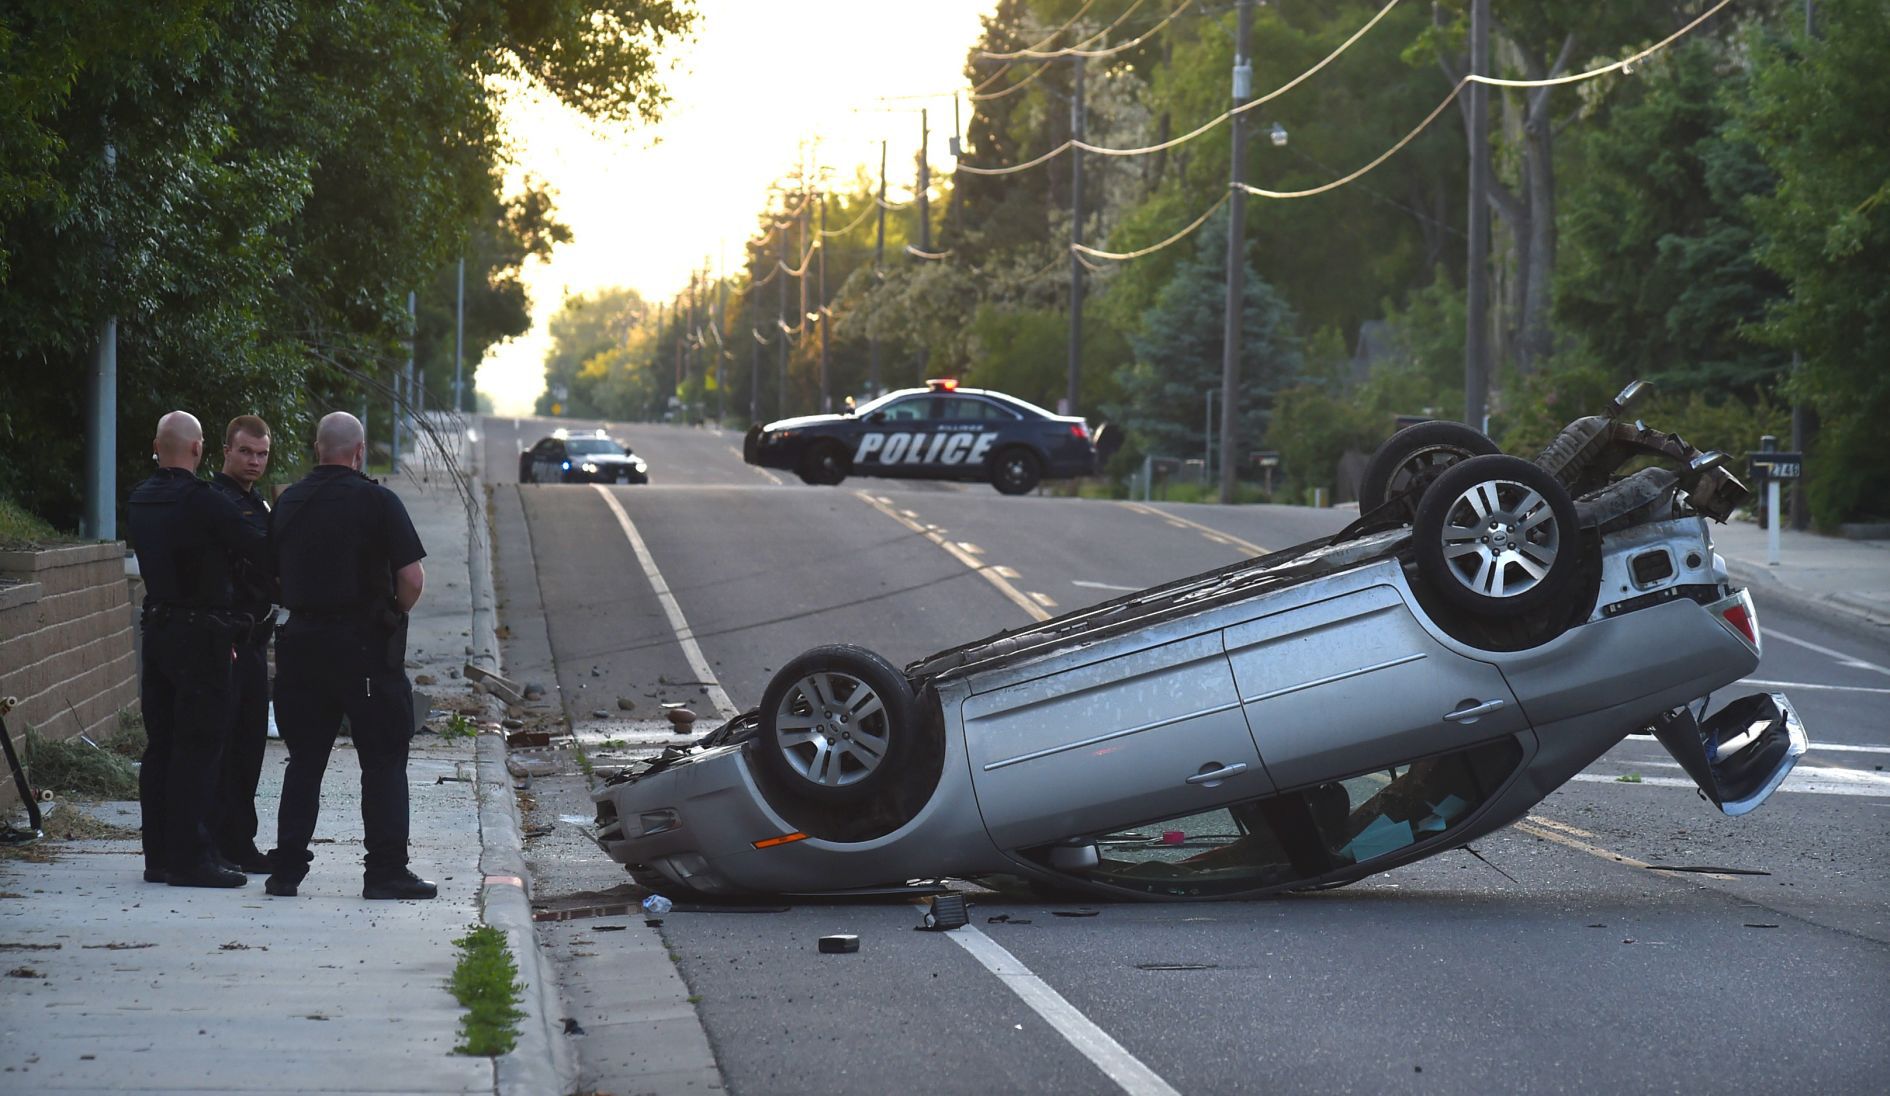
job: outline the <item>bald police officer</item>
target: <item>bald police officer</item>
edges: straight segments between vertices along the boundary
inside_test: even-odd
[[[245,524],[236,506],[195,475],[204,451],[201,423],[186,412],[174,411],[160,418],[153,445],[159,467],[155,474],[135,488],[128,499],[128,523],[146,590],[141,619],[142,645],[141,698],[148,740],[139,775],[146,881],[193,887],[240,887],[248,877],[218,861],[207,831],[207,819],[233,706],[234,643],[251,622],[237,613],[232,576],[238,562],[264,567],[264,535]]]
[[[423,548],[402,503],[392,491],[362,474],[366,450],[362,425],[354,416],[338,411],[320,420],[315,445],[318,466],[283,492],[270,519],[270,550],[288,620],[277,637],[276,722],[290,755],[279,806],[277,847],[269,854],[273,870],[264,887],[271,896],[294,896],[308,869],[324,771],[343,716],[347,717],[361,772],[361,804],[365,848],[363,897],[370,899],[431,899],[438,889],[408,870],[408,744],[414,729],[411,684],[404,673],[406,616],[424,588]]]
[[[237,609],[255,622],[237,641],[234,674],[233,724],[226,743],[210,819],[212,844],[222,858],[246,873],[266,873],[271,864],[255,844],[259,823],[254,803],[267,742],[268,677],[267,650],[275,622],[272,577],[261,567],[238,567],[233,574]],[[269,506],[256,487],[269,465],[271,432],[266,422],[253,414],[233,417],[226,428],[222,469],[211,476],[210,485],[232,501],[258,537],[267,537]]]

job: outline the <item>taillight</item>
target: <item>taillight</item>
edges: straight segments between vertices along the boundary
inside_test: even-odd
[[[1721,603],[1724,607],[1719,610],[1720,619],[1731,630],[1742,638],[1756,651],[1762,650],[1762,643],[1755,609],[1748,593],[1741,591],[1729,604]]]
[[[1073,437],[1079,440],[1088,441],[1089,437],[1086,425],[1082,423],[1073,423],[1070,428],[1070,432]]]

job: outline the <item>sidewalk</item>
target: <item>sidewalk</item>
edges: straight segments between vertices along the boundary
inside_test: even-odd
[[[1726,559],[1731,576],[1751,589],[1762,616],[1767,604],[1777,603],[1825,619],[1840,619],[1874,628],[1890,628],[1890,541],[1860,541],[1780,529],[1780,563],[1768,565],[1768,533],[1754,522],[1737,520],[1710,526],[1716,549]]]
[[[555,1093],[565,1088],[542,994],[557,992],[540,975],[519,858],[516,808],[497,735],[448,741],[424,732],[415,738],[409,770],[412,868],[441,886],[433,901],[367,902],[362,897],[358,771],[346,738],[338,744],[324,786],[314,864],[296,899],[265,897],[260,876],[240,890],[198,890],[143,883],[137,804],[56,804],[57,811],[85,811],[119,827],[105,839],[33,846],[50,860],[0,859],[0,1055],[0,1091],[360,1093]],[[490,600],[476,630],[473,587],[485,564],[469,552],[467,508],[451,480],[434,472],[423,484],[414,473],[389,480],[406,503],[427,550],[428,586],[410,630],[409,672],[437,704],[469,695],[458,668],[474,654],[492,650]],[[453,940],[483,917],[507,932],[528,996],[518,1049],[498,1060],[453,1054],[462,1010],[447,988],[458,955]],[[271,740],[258,796],[262,848],[271,846],[286,750]]]

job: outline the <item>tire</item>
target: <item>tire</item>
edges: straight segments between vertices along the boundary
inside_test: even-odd
[[[1389,499],[1400,500],[1395,513],[1385,515],[1409,524],[1425,488],[1447,469],[1474,456],[1500,454],[1500,448],[1484,434],[1460,423],[1440,420],[1416,424],[1397,432],[1374,452],[1361,477],[1359,492],[1360,515],[1369,515]]]
[[[761,700],[759,733],[754,746],[757,763],[793,795],[818,803],[851,804],[869,799],[900,778],[916,734],[911,687],[902,672],[877,653],[854,645],[830,645],[813,648],[786,663],[773,677]]]
[[[1041,480],[1041,462],[1034,452],[1019,445],[998,451],[991,460],[990,478],[993,485],[1000,493],[1008,495],[1023,495],[1034,489]]]
[[[813,485],[833,486],[843,482],[851,470],[851,459],[845,449],[837,443],[829,440],[825,440],[814,443],[803,453],[797,473],[804,482]]]
[[[1541,613],[1562,616],[1578,582],[1583,546],[1573,502],[1559,481],[1529,460],[1503,455],[1482,455],[1454,464],[1432,481],[1417,506],[1412,533],[1419,574],[1448,603],[1476,616],[1509,619]]]
[[[521,453],[519,460],[518,483],[527,484],[532,482],[532,464],[529,453]]]

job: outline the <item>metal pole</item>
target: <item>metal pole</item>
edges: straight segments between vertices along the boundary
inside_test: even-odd
[[[87,403],[88,436],[85,447],[85,510],[81,531],[88,539],[115,540],[117,407],[116,315],[108,315],[100,323],[88,374]],[[108,179],[115,174],[116,147],[108,141],[103,148],[103,160]],[[115,251],[108,232],[102,250],[107,278],[114,263]]]
[[[1810,424],[1810,408],[1800,397],[1792,403],[1790,419],[1791,449],[1803,454],[1807,447]],[[1791,493],[1790,518],[1792,529],[1802,531],[1809,528],[1808,496],[1804,479],[1794,480]],[[1803,7],[1805,36],[1808,42],[1814,35],[1812,0],[1805,0]],[[1793,349],[1792,374],[1795,381],[1799,376],[1802,365],[1802,355],[1798,349]]]
[[[1210,388],[1205,391],[1206,405],[1204,447],[1203,482],[1212,482],[1214,423],[1214,398],[1217,390]]]
[[[886,206],[886,173],[887,141],[881,140],[880,184],[878,194],[877,224],[874,262],[875,284],[876,289],[883,264],[884,250]],[[876,397],[880,391],[880,348],[877,336],[869,335],[869,392]]]
[[[750,422],[754,424],[760,423],[760,402],[759,385],[760,349],[762,342],[758,334],[751,329],[752,342],[751,365]]]
[[[1465,394],[1464,423],[1479,430],[1486,429],[1489,378],[1489,277],[1488,260],[1491,223],[1488,195],[1491,176],[1488,95],[1487,85],[1473,81],[1467,90],[1468,130],[1470,165],[1466,283]],[[1489,67],[1490,0],[1471,0],[1470,71],[1472,75],[1488,75]]]
[[[726,240],[723,240],[718,258],[717,299],[714,321],[717,335],[721,337],[716,340],[716,375],[718,399],[718,424],[727,417],[727,388],[726,367],[731,357],[725,343],[727,332],[726,323],[727,285],[728,280],[723,265],[723,256],[726,250]]]
[[[1237,413],[1241,366],[1245,260],[1245,195],[1243,184],[1246,154],[1244,114],[1235,114],[1231,120],[1229,216],[1225,273],[1226,296],[1224,306],[1221,429],[1221,461],[1218,497],[1221,504],[1233,504],[1235,491]],[[1252,21],[1252,0],[1240,0],[1232,73],[1232,106],[1241,107],[1251,95],[1252,67],[1247,51]]]
[[[787,417],[786,403],[787,377],[787,330],[785,326],[786,283],[785,252],[785,227],[776,229],[777,261],[782,268],[781,277],[777,279],[777,326],[776,330],[778,375],[777,380],[777,418]]]
[[[1079,415],[1082,325],[1084,298],[1084,271],[1080,254],[1075,248],[1083,243],[1083,153],[1074,147],[1071,151],[1072,167],[1072,216],[1070,264],[1070,306],[1066,377],[1066,393],[1063,414]],[[1073,59],[1073,93],[1071,103],[1071,138],[1076,141],[1084,140],[1085,117],[1084,92],[1085,60],[1079,56]]]
[[[455,413],[463,413],[463,376],[462,359],[464,316],[464,286],[465,262],[463,254],[457,262],[454,352],[454,367],[453,409]]]
[[[921,138],[918,154],[918,183],[917,202],[921,243],[920,251],[931,253],[929,206],[929,117],[927,109],[921,108]],[[917,353],[916,381],[922,383],[925,377],[929,348],[921,344]]]
[[[820,196],[819,219],[819,235],[815,245],[818,251],[818,282],[816,306],[818,315],[819,349],[819,377],[820,409],[822,413],[830,413],[832,409],[828,370],[828,332],[825,279],[825,241],[827,210],[826,196],[823,191]]]

